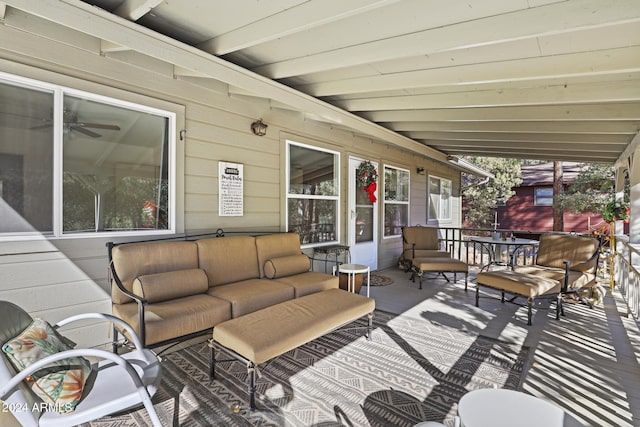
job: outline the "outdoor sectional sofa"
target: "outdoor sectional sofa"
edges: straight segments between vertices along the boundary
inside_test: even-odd
[[[112,279],[112,313],[132,326],[145,346],[154,347],[206,332],[219,323],[295,298],[338,287],[338,277],[310,270],[310,259],[301,252],[298,235],[293,232],[257,236],[214,237],[191,241],[164,241],[118,244],[109,243],[110,267]]]
[[[370,338],[375,303],[373,299],[339,289],[338,277],[324,273],[310,271],[310,259],[301,252],[299,237],[295,232],[254,236],[213,237],[192,241],[160,241],[144,243],[108,244],[112,282],[112,313],[131,325],[145,346],[153,347],[212,332],[210,377],[215,378],[215,345],[247,364],[250,406],[255,408],[255,366],[315,339],[361,317],[368,317],[366,337]],[[119,332],[114,325],[114,352]]]

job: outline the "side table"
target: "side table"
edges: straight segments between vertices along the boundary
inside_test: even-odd
[[[546,401],[525,393],[512,390],[500,389],[479,389],[466,393],[460,400],[458,406],[458,414],[464,427],[512,427],[516,425],[520,427],[583,427],[583,424],[560,408]]]
[[[367,274],[367,297],[369,297],[370,285],[370,270],[367,265],[353,264],[340,264],[337,272],[347,274],[348,284],[348,291],[355,292],[355,286],[356,274]]]
[[[313,248],[313,259],[316,260],[316,254],[320,254],[324,255],[324,261],[325,263],[324,272],[327,273],[327,266],[328,260],[330,255],[333,255],[335,260],[336,270],[338,266],[338,257],[343,255],[346,263],[350,263],[350,253],[348,245],[338,245],[321,246]]]

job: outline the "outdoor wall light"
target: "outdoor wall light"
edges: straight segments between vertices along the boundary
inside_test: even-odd
[[[259,119],[251,124],[251,129],[254,134],[258,136],[262,136],[266,135],[267,128],[268,126],[261,120],[263,119]]]
[[[416,171],[418,175],[423,175],[425,174],[425,170],[424,167],[417,167]]]

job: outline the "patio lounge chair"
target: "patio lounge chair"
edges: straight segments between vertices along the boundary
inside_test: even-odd
[[[52,326],[40,319],[35,319],[15,304],[0,300],[0,340],[4,349],[0,357],[0,398],[3,410],[9,411],[22,426],[52,426],[63,427],[81,424],[144,404],[154,427],[162,427],[151,400],[160,382],[161,369],[159,360],[155,354],[142,346],[134,331],[123,321],[110,315],[97,313],[90,313],[70,317]],[[128,333],[135,350],[121,355],[98,349],[70,349],[69,341],[56,331],[59,327],[88,319],[98,319],[116,323]],[[25,365],[22,371],[16,367],[16,362]],[[48,391],[47,396],[41,394],[43,390]]]
[[[574,295],[591,307],[590,303],[579,294],[581,290],[595,285],[597,265],[601,242],[595,238],[570,234],[546,234],[541,236],[535,263],[531,265],[514,266],[513,269],[481,272],[477,274],[476,306],[479,306],[479,291],[480,285],[500,290],[502,303],[505,301],[505,292],[514,295],[512,302],[518,297],[526,297],[528,310],[528,325],[531,325],[532,306],[535,299],[541,297],[556,298],[556,320],[564,315],[563,304],[563,298],[569,295]]]
[[[413,226],[402,228],[403,244],[403,251],[400,262],[406,264],[405,271],[412,271],[411,280],[415,282],[415,277],[419,276],[420,288],[422,290],[422,281],[423,275],[429,272],[434,272],[442,275],[449,282],[449,278],[443,273],[449,272],[454,274],[454,282],[457,278],[457,273],[463,273],[465,276],[465,290],[467,289],[468,269],[468,265],[462,261],[452,258],[450,253],[441,249],[441,243],[438,236],[438,229],[433,227]]]

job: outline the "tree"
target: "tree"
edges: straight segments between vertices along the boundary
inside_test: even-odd
[[[564,194],[563,163],[560,161],[554,161],[553,165],[554,167],[554,173],[553,192],[554,196],[553,205],[553,231],[564,231],[564,209],[560,202],[560,200]]]
[[[465,160],[491,173],[495,176],[493,180],[470,174],[463,173],[462,180],[462,195],[464,199],[463,215],[466,226],[480,228],[490,228],[494,217],[493,213],[498,200],[504,203],[515,194],[513,188],[519,186],[522,182],[521,176],[520,161],[516,159],[481,157],[470,157]]]
[[[577,213],[591,212],[596,213],[601,212],[615,193],[615,172],[611,165],[595,163],[586,163],[581,165],[581,169],[574,183],[568,187],[566,192],[562,195],[558,197],[559,204],[565,209]]]

